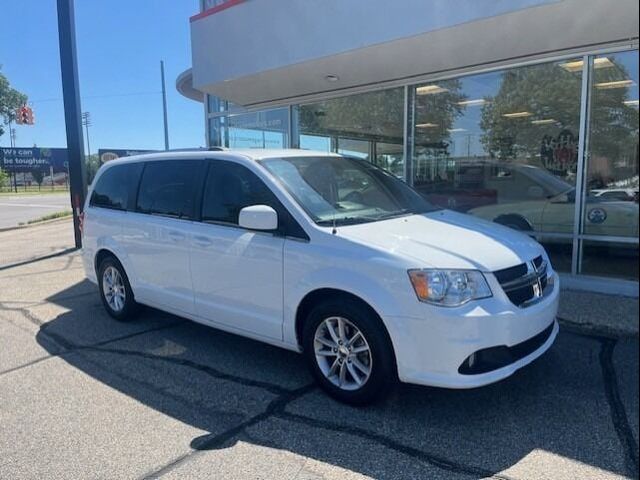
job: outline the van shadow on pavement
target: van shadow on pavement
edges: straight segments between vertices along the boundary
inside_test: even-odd
[[[615,398],[616,376],[611,358],[615,341],[561,332],[554,347],[538,361],[501,383],[474,390],[451,390],[401,385],[386,401],[366,408],[355,408],[336,403],[314,387],[299,355],[231,334],[227,334],[147,307],[133,323],[118,323],[105,314],[94,286],[85,280],[46,299],[69,310],[41,327],[37,337],[39,344],[88,375],[155,410],[210,433],[192,439],[193,452],[157,468],[156,474],[175,469],[207,450],[229,448],[239,441],[280,449],[377,478],[396,478],[401,468],[403,477],[449,476],[478,478],[496,475],[512,467],[515,472],[530,459],[553,455],[622,475],[637,475],[637,440],[630,431],[623,405]]]

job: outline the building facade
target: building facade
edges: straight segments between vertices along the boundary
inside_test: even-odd
[[[191,18],[193,67],[178,78],[177,87],[182,94],[204,103],[207,143],[211,146],[271,148],[300,148],[343,153],[368,160],[408,182],[435,204],[527,231],[545,246],[557,270],[564,273],[564,285],[609,292],[638,295],[638,2],[630,0],[492,0],[398,0],[392,3],[380,0],[202,0],[200,13]]]

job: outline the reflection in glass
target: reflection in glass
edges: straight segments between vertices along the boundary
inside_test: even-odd
[[[210,118],[209,133],[211,146],[219,145],[231,148],[286,148],[288,144],[289,132],[288,108],[270,110],[222,117]]]
[[[320,151],[329,152],[331,151],[331,140],[329,137],[310,135],[301,134],[299,137],[299,144],[301,149]]]
[[[402,88],[392,89],[344,97],[300,106],[298,111],[299,117],[300,147],[323,151],[328,146],[330,150],[371,161],[397,175],[402,176],[404,167],[403,150],[404,92]]]
[[[588,195],[584,211],[583,230],[585,234],[634,237],[638,235],[638,51],[596,56],[592,75],[589,150],[589,154],[587,158],[586,187]],[[612,247],[610,254],[615,251]]]
[[[419,86],[415,90],[414,117],[413,174],[414,186],[431,202],[442,207],[468,213],[518,229],[535,233],[573,233],[581,89],[581,69],[566,68],[566,62],[538,65],[477,75]],[[571,240],[551,240],[547,238],[547,242],[559,243],[562,258],[570,258]]]
[[[639,251],[638,244],[607,242],[585,241],[583,245],[583,250],[581,270],[581,274],[612,277],[638,281],[639,276],[638,271]]]

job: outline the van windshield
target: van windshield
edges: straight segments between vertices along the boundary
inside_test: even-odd
[[[293,157],[264,159],[260,162],[284,187],[313,219],[317,224],[325,226],[354,224],[372,222],[402,216],[429,212],[436,209],[419,194],[406,184],[387,172],[363,160],[343,157]]]

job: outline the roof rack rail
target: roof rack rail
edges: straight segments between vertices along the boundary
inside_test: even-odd
[[[220,147],[215,146],[211,147],[199,147],[183,148],[179,148],[164,150],[159,151],[154,153],[175,152],[184,152],[207,151],[223,151],[228,149],[224,147]]]

